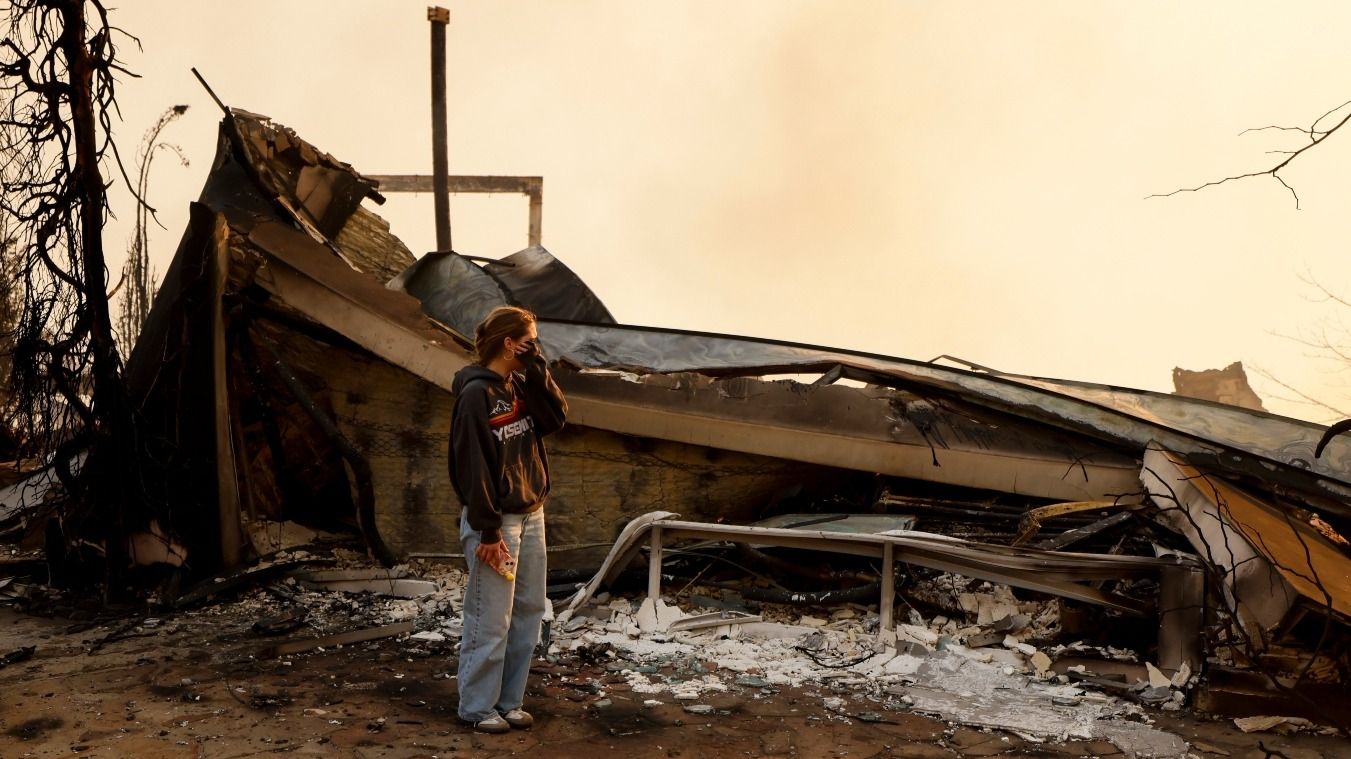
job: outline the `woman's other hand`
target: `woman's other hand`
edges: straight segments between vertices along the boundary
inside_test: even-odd
[[[500,573],[502,568],[507,566],[507,562],[511,559],[511,555],[503,539],[494,543],[478,545],[475,551],[476,558]]]

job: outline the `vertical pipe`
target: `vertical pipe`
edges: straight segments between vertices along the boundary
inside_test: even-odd
[[[888,542],[883,545],[881,588],[879,607],[879,636],[885,639],[894,626],[894,601],[895,597],[894,572],[894,544]]]
[[[447,103],[446,64],[446,27],[449,21],[449,10],[434,6],[427,9],[427,15],[431,28],[431,85],[433,152],[433,182],[435,213],[436,243],[438,251],[448,251],[452,249],[449,203],[448,174]]]
[[[653,525],[650,529],[650,542],[648,588],[648,597],[652,599],[654,603],[659,599],[660,592],[662,561],[662,541],[661,528]]]

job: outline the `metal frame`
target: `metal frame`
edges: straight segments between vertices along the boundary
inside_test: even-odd
[[[1015,550],[1000,546],[968,543],[937,536],[856,534],[663,520],[649,526],[650,555],[648,593],[654,599],[659,596],[662,546],[664,540],[685,538],[718,540],[843,553],[882,559],[883,592],[880,608],[883,630],[892,626],[892,600],[885,591],[896,561],[1101,605],[1137,616],[1146,616],[1152,607],[1075,582],[1156,575],[1165,567],[1180,566],[1181,560]]]
[[[451,175],[446,177],[448,193],[519,194],[524,194],[529,198],[528,235],[528,246],[540,245],[542,238],[542,194],[543,178],[539,176],[485,176]],[[381,192],[436,193],[435,177],[424,175],[368,175],[367,178],[377,182]]]
[[[1203,577],[1200,565],[1179,555],[1161,558],[1056,552],[977,543],[931,534],[857,534],[678,521],[664,511],[638,517],[625,528],[597,575],[568,602],[566,615],[577,609],[603,584],[613,579],[636,557],[645,539],[649,550],[647,594],[654,601],[660,597],[663,545],[666,540],[699,539],[808,549],[880,558],[882,578],[879,606],[879,639],[888,640],[894,637],[894,566],[897,561],[1104,606],[1134,616],[1147,616],[1157,608],[1077,582],[1155,576],[1168,603],[1158,608],[1160,644],[1167,644],[1162,661],[1172,670],[1185,661],[1194,669],[1200,665]]]

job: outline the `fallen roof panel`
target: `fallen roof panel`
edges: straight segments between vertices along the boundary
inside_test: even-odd
[[[1024,416],[1125,443],[1143,450],[1153,439],[1187,455],[1212,455],[1217,466],[1266,479],[1282,477],[1313,492],[1345,499],[1351,498],[1351,438],[1336,438],[1321,459],[1313,458],[1314,447],[1323,432],[1322,426],[1261,412],[1147,391],[1009,375],[974,372],[894,357],[808,345],[719,334],[618,325],[601,325],[547,321],[540,323],[541,340],[550,354],[581,366],[656,372],[696,372],[717,376],[827,371],[839,365],[855,371],[856,377],[916,392],[942,392]],[[1351,516],[1351,508],[1342,506],[1341,514]]]

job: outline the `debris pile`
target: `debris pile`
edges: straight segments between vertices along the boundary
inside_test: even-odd
[[[155,576],[161,602],[179,608],[259,584],[279,608],[258,616],[259,631],[311,632],[286,648],[409,633],[427,650],[454,645],[457,579],[399,574],[409,560],[458,559],[458,512],[445,470],[452,376],[472,359],[472,328],[494,305],[518,304],[538,313],[540,339],[571,405],[570,427],[549,440],[553,482],[549,510],[551,589],[561,603],[548,651],[615,664],[627,685],[689,695],[733,684],[697,669],[714,650],[741,679],[848,684],[873,699],[983,720],[1047,721],[1045,734],[1078,734],[1100,723],[1155,738],[1135,723],[1102,718],[1191,705],[1237,717],[1279,715],[1347,728],[1338,700],[1351,678],[1351,442],[1320,427],[1256,410],[1174,395],[1004,373],[947,357],[925,362],[780,341],[623,325],[565,264],[538,244],[496,261],[441,251],[416,260],[362,202],[383,202],[376,183],[264,116],[228,108],[216,161],[127,367],[129,389],[161,457],[146,464],[145,480],[159,486],[153,512],[128,519],[127,557]],[[78,475],[80,451],[0,490],[0,536],[42,553],[51,576],[76,585],[81,561],[124,554],[61,517],[68,495],[45,484]],[[319,564],[295,552],[353,540],[385,573]],[[337,602],[348,589],[383,593],[378,602]],[[927,682],[946,683],[934,695],[915,690]]]

